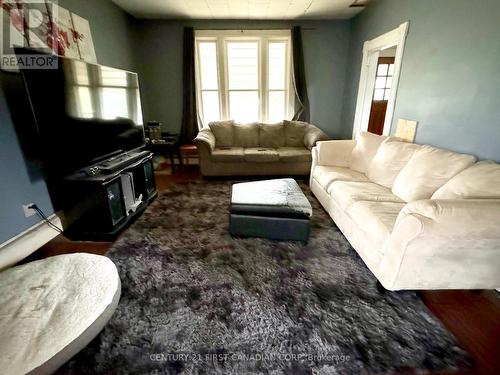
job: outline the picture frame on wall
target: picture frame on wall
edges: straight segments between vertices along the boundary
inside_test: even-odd
[[[0,58],[14,55],[14,45],[28,45],[28,36],[26,31],[27,27],[24,17],[24,6],[23,1],[19,0],[17,1],[0,1],[0,49],[1,54]],[[0,68],[2,71],[18,73],[20,68],[15,64],[4,64],[2,58],[2,63],[0,64]]]
[[[78,46],[81,59],[86,62],[97,64],[97,59],[96,54],[91,32],[90,27],[89,21],[81,17],[74,13],[72,13],[72,19],[75,32],[77,39]]]
[[[0,63],[0,69],[9,72],[19,72],[13,46],[29,47],[43,52],[76,59],[81,59],[90,63],[97,63],[96,55],[90,27],[89,21],[48,0],[25,1],[21,0],[0,0],[0,33],[2,45],[0,52],[1,56],[8,56],[13,58],[14,62],[7,65]]]
[[[52,49],[57,55],[66,57],[79,59],[80,55],[78,45],[78,36],[74,27],[71,14],[67,9],[63,8],[56,4],[52,4],[49,8],[53,12],[51,16],[52,20],[51,27],[53,28],[52,33],[55,39],[52,44]]]
[[[46,3],[42,2],[25,2],[23,7],[24,17],[24,21],[26,24],[26,38],[29,47],[42,50],[52,50],[51,45],[53,38],[53,33],[51,15]]]

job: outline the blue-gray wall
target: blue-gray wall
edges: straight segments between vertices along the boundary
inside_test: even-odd
[[[45,183],[38,167],[27,158],[21,149],[14,124],[21,126],[29,125],[31,121],[29,106],[24,93],[20,75],[0,71],[0,222],[0,243],[18,234],[38,222],[38,217],[25,218],[22,209],[21,205],[25,203],[34,202],[48,214],[53,214],[53,209]],[[135,66],[133,57],[135,52],[132,47],[131,38],[130,17],[108,0],[60,0],[58,4],[89,20],[93,36],[98,62],[107,65],[133,70]]]
[[[340,136],[342,127],[341,118],[349,44],[349,21],[288,22],[272,21],[193,21],[189,22],[173,21],[138,21],[136,25],[136,43],[140,57],[138,67],[141,79],[141,89],[144,109],[145,120],[158,120],[164,124],[164,129],[173,132],[179,132],[182,116],[182,59],[183,27],[189,25],[199,29],[216,28],[228,29],[249,28],[289,28],[293,25],[302,25],[302,32],[307,86],[311,107],[311,121],[332,136]]]
[[[419,121],[416,142],[429,144],[500,161],[500,0],[417,0],[376,0],[352,21],[348,81],[342,118],[344,126],[342,135],[345,139],[351,137],[361,65],[363,42],[393,29],[409,19],[410,25],[404,55],[394,119],[403,118]]]

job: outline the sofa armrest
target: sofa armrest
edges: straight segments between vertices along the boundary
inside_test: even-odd
[[[476,199],[430,200],[421,200],[408,203],[401,211],[398,216],[395,227],[408,215],[416,215],[421,219],[422,223],[427,223],[422,228],[422,233],[431,233],[437,229],[444,235],[458,236],[465,239],[473,237],[476,238],[496,238],[500,239],[500,199]]]
[[[319,141],[324,141],[329,139],[329,138],[322,130],[317,127],[313,125],[309,125],[309,127],[307,131],[304,136],[304,145],[307,149],[311,150],[316,144]]]
[[[211,130],[208,128],[204,128],[199,131],[199,132],[197,136],[194,140],[195,144],[196,144],[199,151],[200,152],[204,151],[208,151],[210,155],[215,148],[216,142],[215,137]]]
[[[351,154],[356,144],[356,140],[333,140],[331,141],[323,141],[317,142],[316,146],[317,150],[317,165],[327,166],[350,167]]]
[[[500,214],[500,200],[488,199],[476,200],[461,199],[457,200],[423,200],[408,203],[399,214],[392,233],[383,248],[384,256],[378,268],[377,276],[386,289],[480,289],[500,287]]]

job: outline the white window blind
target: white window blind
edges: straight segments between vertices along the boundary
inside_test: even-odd
[[[205,30],[197,33],[196,42],[197,85],[199,109],[205,126],[215,120],[232,119],[241,123],[260,122],[277,122],[287,118],[292,114],[290,95],[290,34],[288,30],[254,31],[211,31]]]

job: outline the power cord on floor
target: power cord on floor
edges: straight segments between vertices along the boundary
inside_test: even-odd
[[[49,226],[50,227],[56,231],[62,234],[63,232],[63,230],[51,222],[39,207],[35,204],[32,204],[27,208],[34,209],[38,214]]]

